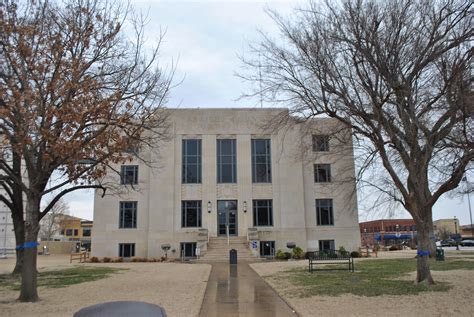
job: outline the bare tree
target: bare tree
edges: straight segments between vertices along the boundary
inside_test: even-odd
[[[297,10],[290,20],[270,11],[281,32],[281,39],[273,39],[263,33],[261,43],[252,46],[256,57],[244,58],[244,63],[251,71],[240,76],[254,83],[255,90],[249,94],[270,102],[284,103],[290,107],[290,112],[302,118],[325,116],[335,118],[352,130],[356,144],[363,145],[356,153],[362,163],[359,167],[363,172],[376,164],[383,166],[367,181],[387,197],[400,204],[413,216],[418,232],[417,282],[434,283],[429,267],[428,255],[433,251],[434,239],[432,217],[432,207],[443,194],[456,188],[467,170],[471,168],[474,157],[474,133],[472,89],[472,45],[474,30],[472,26],[472,1],[393,1],[357,0],[356,1],[326,2],[323,6],[311,1],[305,9]]]
[[[63,199],[59,199],[54,205],[48,213],[41,219],[40,224],[39,238],[47,242],[48,248],[49,246],[48,244],[56,234],[61,231],[61,221],[63,220],[64,216],[69,214],[69,206]]]
[[[438,238],[442,240],[445,240],[451,238],[452,233],[450,229],[445,226],[441,226],[443,227],[438,228],[437,233]]]
[[[61,198],[72,191],[89,188],[106,189],[100,182],[110,164],[120,164],[137,157],[147,163],[151,163],[148,159],[128,150],[136,147],[155,149],[156,143],[166,135],[166,118],[162,110],[170,88],[174,67],[167,72],[158,67],[158,51],[162,33],[154,48],[146,49],[143,31],[144,20],[133,12],[130,6],[103,0],[27,1],[0,0],[0,124],[3,145],[0,149],[0,185],[6,191],[0,197],[18,218],[25,216],[24,223],[18,225],[15,230],[24,231],[23,240],[17,238],[17,246],[23,253],[20,301],[38,301],[36,282],[36,248],[40,220],[47,215]],[[45,207],[41,208],[42,197],[53,196]],[[18,206],[21,196],[24,200],[24,206]]]

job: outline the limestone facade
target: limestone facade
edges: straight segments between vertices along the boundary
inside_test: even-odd
[[[208,238],[219,236],[219,228],[223,229],[222,210],[218,210],[227,200],[236,203],[234,234],[241,237],[247,237],[255,255],[269,253],[260,249],[261,241],[271,241],[272,252],[278,249],[287,251],[287,242],[293,242],[306,251],[316,251],[322,246],[338,249],[341,245],[348,250],[355,250],[360,246],[353,152],[350,134],[342,129],[331,119],[316,119],[297,123],[294,118],[278,128],[269,128],[267,122],[277,116],[288,114],[286,109],[169,109],[169,138],[158,145],[158,152],[146,153],[154,163],[151,167],[137,159],[126,165],[138,166],[137,183],[117,195],[109,193],[103,198],[100,191],[96,192],[94,206],[94,232],[92,236],[92,255],[101,257],[108,256],[130,255],[130,245],[134,243],[132,255],[142,257],[159,257],[164,255],[161,245],[169,244],[171,248],[167,256],[178,257],[182,255],[183,243],[195,243],[200,250],[206,251]],[[186,140],[199,140],[201,151],[199,160],[201,179],[196,183],[184,183],[183,178],[183,145]],[[218,182],[219,170],[218,140],[233,140],[233,183],[222,183]],[[257,158],[253,140],[269,140],[270,179],[263,182],[254,181],[256,161],[262,162],[261,158]],[[183,203],[187,201],[200,202],[199,222],[197,227],[183,227]],[[270,201],[271,222],[262,213],[265,224],[255,225],[254,209],[258,201]],[[315,182],[315,164],[330,164],[330,182]],[[313,135],[329,135],[329,151],[313,151]],[[317,211],[318,198],[332,203],[331,220],[325,213],[318,226]],[[123,202],[133,202],[135,217],[124,225],[121,208],[129,208]],[[120,185],[120,176],[116,173],[108,173],[107,182]],[[121,172],[121,167],[117,165],[116,170]],[[125,252],[122,245],[128,245]],[[197,221],[191,216],[190,222]],[[329,244],[321,241],[334,241]]]

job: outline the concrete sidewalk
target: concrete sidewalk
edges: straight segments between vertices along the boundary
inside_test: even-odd
[[[247,263],[235,265],[230,265],[227,263],[213,263],[212,268],[200,313],[200,316],[205,317],[243,316],[284,317],[297,316],[292,310],[276,293],[270,286],[251,269]]]

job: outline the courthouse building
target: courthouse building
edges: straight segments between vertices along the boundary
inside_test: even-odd
[[[336,121],[324,118],[298,122],[293,118],[277,129],[264,128],[268,121],[276,116],[289,113],[287,109],[169,109],[169,138],[159,144],[159,153],[140,153],[150,155],[155,167],[149,167],[137,159],[115,169],[122,174],[109,173],[107,180],[129,189],[118,195],[101,196],[101,191],[96,192],[94,206],[94,233],[92,237],[92,252],[93,256],[158,257],[165,255],[162,246],[169,245],[168,257],[194,257],[197,252],[205,257],[216,241],[226,241],[230,245],[235,241],[244,241],[252,256],[271,256],[279,249],[288,252],[287,243],[292,242],[306,251],[343,248],[355,251],[360,245],[353,152],[350,132],[342,129]]]

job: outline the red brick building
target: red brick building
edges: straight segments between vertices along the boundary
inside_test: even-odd
[[[409,245],[412,245],[416,243],[416,236],[417,232],[415,223],[413,219],[382,219],[371,221],[359,223],[361,238],[361,242],[362,246],[372,246],[378,244],[386,246],[391,245],[405,243]]]

